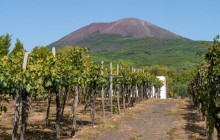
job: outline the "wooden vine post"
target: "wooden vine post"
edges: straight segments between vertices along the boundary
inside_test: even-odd
[[[20,134],[20,140],[24,140],[25,131],[27,126],[28,111],[29,109],[28,98],[28,94],[30,94],[26,92],[26,90],[22,91],[21,90],[22,105],[22,122]],[[28,52],[25,52],[23,64],[23,70],[26,71],[28,56]]]
[[[19,124],[19,119],[20,115],[19,114],[20,108],[21,94],[22,93],[19,93],[16,101],[15,114],[15,119],[13,131],[12,138],[12,140],[15,140],[17,136],[17,132]]]
[[[52,93],[50,89],[48,93],[49,94],[47,100],[47,106],[46,119],[45,118],[46,121],[46,125],[49,125],[49,117],[50,111],[50,107],[52,95]],[[55,52],[56,54],[55,48],[54,46],[52,49],[52,53],[55,58],[55,54],[56,56]]]
[[[73,104],[73,123],[71,136],[73,137],[77,136],[75,135],[76,129],[76,114],[78,103],[78,97],[79,95],[78,90],[79,92],[78,88],[78,84],[76,84],[75,89],[75,96]]]
[[[125,99],[126,95],[124,83],[122,83],[122,91],[121,89],[122,93],[122,96],[123,108],[125,112]],[[123,69],[121,65],[120,68],[121,72]]]
[[[113,86],[113,81],[112,68],[112,62],[110,62],[110,92],[109,90],[110,94],[109,93],[110,97],[110,107],[111,111],[110,116],[112,117],[113,112],[112,103],[113,89],[112,90]]]
[[[120,115],[120,106],[119,93],[119,88],[117,86],[117,100],[118,112]],[[119,76],[119,64],[117,64],[117,74],[115,75]]]
[[[46,119],[46,125],[50,124],[49,123],[49,119],[48,121],[50,112],[50,107],[52,95],[51,91],[50,89],[48,93],[49,95],[47,99],[47,106]]]
[[[55,58],[56,56],[56,51],[54,46],[52,49],[52,53]]]
[[[130,90],[131,94],[130,92],[131,100],[133,103],[132,99],[133,101],[133,97],[132,86],[130,86]],[[132,66],[132,72],[136,71],[135,70],[134,66],[133,68]]]
[[[141,87],[142,87],[141,92],[141,101],[143,101],[144,95],[144,84],[142,84]],[[141,72],[144,73],[144,70],[141,69]]]
[[[101,93],[102,107],[103,116],[103,120],[105,120],[105,109],[104,96],[104,90],[102,85]],[[101,62],[101,74],[103,77],[103,66],[104,62],[102,60]]]
[[[22,94],[23,91],[19,90],[18,96],[16,101],[15,116],[15,121],[13,130],[12,139],[12,140],[16,140],[18,127],[19,125],[19,120],[20,116],[19,112],[20,108],[20,105]],[[23,63],[23,67],[22,67],[25,72],[27,66],[28,52],[25,52]],[[21,139],[22,139],[24,132],[25,126],[24,128],[22,124],[21,134],[22,132]],[[23,114],[23,109],[22,112]],[[23,120],[22,123],[23,125]]]
[[[56,139],[60,140],[58,139],[60,139],[60,110],[61,112],[60,103],[60,90],[61,90],[59,85],[59,90],[57,91],[56,89],[56,109],[57,107],[56,118],[55,126],[56,134]],[[52,53],[55,58],[56,56],[56,51],[54,46],[52,49]]]
[[[23,68],[25,72],[26,70],[28,57],[28,52],[25,52],[23,64]]]
[[[138,91],[137,82],[135,85],[135,89],[136,99],[138,102],[138,96],[139,98]],[[134,72],[136,72],[136,69],[134,69]],[[138,71],[139,73],[139,68]]]
[[[46,122],[46,125],[49,125],[49,121],[50,107],[52,95],[51,88],[48,93],[49,94],[47,100],[47,106],[46,119],[45,118]],[[52,49],[52,53],[55,58],[56,55],[56,51],[54,46]]]
[[[113,74],[112,69],[112,62],[110,62],[110,91],[109,89],[110,94],[109,92],[110,98],[110,105],[111,111],[110,116],[112,117],[113,112],[112,103],[113,89],[113,76],[115,76],[119,77],[119,64],[117,64],[117,73],[115,74]],[[117,100],[118,110],[120,114],[120,106],[119,97],[119,93],[117,89],[116,88],[117,92],[116,90],[117,94]]]

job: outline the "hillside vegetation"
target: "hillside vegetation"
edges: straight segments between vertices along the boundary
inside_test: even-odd
[[[69,34],[54,42],[47,46],[50,50],[52,47],[59,48],[63,48],[66,46],[77,46],[86,47],[90,49],[91,51],[90,55],[95,63],[99,63],[103,60],[107,64],[112,61],[114,65],[115,64],[123,61],[131,65],[138,67],[145,66],[149,66],[156,65],[165,66],[179,70],[185,70],[189,68],[193,68],[196,64],[200,62],[202,58],[196,55],[197,51],[198,52],[206,53],[206,47],[202,45],[202,41],[194,41],[181,36],[143,20],[138,19],[134,18],[124,18],[116,21],[105,23],[104,22],[98,23],[93,23],[83,27]]]
[[[132,65],[139,67],[143,66],[162,65],[174,68],[178,70],[181,69],[186,69],[194,67],[198,63],[203,59],[195,53],[200,52],[205,52],[206,48],[201,41],[194,41],[185,39],[151,38],[123,38],[119,35],[113,34],[101,34],[98,32],[96,32],[79,42],[74,45],[77,45],[90,48],[90,55],[96,63],[101,63],[99,62],[104,60],[105,64],[110,62],[117,63],[124,61]],[[47,47],[51,49],[53,47],[59,48],[65,42],[55,42]]]

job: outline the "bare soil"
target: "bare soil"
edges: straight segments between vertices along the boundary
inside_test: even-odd
[[[95,123],[96,127],[91,129],[91,123],[89,106],[86,113],[83,113],[84,105],[79,105],[77,112],[77,128],[76,137],[71,138],[72,114],[72,104],[73,100],[69,100],[65,109],[64,116],[61,122],[61,131],[62,139],[83,140],[89,140],[93,139],[100,140],[162,140],[190,139],[201,140],[205,139],[205,124],[202,120],[198,112],[192,105],[190,101],[186,99],[168,99],[164,100],[156,99],[150,99],[134,105],[134,107],[127,108],[124,112],[121,106],[121,115],[115,113],[110,119],[109,106],[106,99],[106,119],[102,120],[101,102],[98,98],[96,105]],[[25,138],[27,140],[51,140],[55,139],[55,131],[54,127],[56,110],[55,102],[54,98],[51,107],[51,113],[49,119],[50,124],[46,125],[45,121],[46,113],[46,101],[39,97],[32,105],[34,110],[32,115],[30,111]],[[10,140],[12,134],[14,119],[14,110],[9,103],[8,106],[8,111],[0,116],[0,140]]]
[[[137,139],[144,140],[148,139],[150,140],[155,139],[159,140],[167,138],[166,137],[166,130],[167,130],[171,129],[174,125],[173,124],[177,119],[172,116],[169,116],[165,114],[170,110],[176,109],[177,105],[173,103],[168,100],[161,100],[157,102],[149,105],[148,109],[145,110],[133,118],[126,121],[121,124],[118,130],[116,130],[105,136],[98,139],[99,140],[119,140]]]

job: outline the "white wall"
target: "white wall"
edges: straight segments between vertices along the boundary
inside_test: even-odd
[[[157,76],[158,79],[162,81],[164,85],[161,87],[160,92],[160,98],[162,99],[166,99],[167,98],[166,89],[166,80],[165,76]]]

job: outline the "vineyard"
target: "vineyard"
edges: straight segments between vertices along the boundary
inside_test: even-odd
[[[200,109],[204,119],[206,121],[207,135],[207,139],[212,140],[213,136],[214,128],[216,128],[218,135],[218,140],[220,139],[220,86],[220,44],[218,40],[220,36],[217,36],[214,40],[213,45],[210,45],[204,42],[204,45],[206,45],[208,50],[206,54],[201,54],[204,58],[202,62],[195,71],[194,75],[189,84],[189,91],[192,97],[195,106],[196,106]]]
[[[127,116],[126,111],[141,104],[144,109],[143,103],[151,98],[160,98],[160,92],[164,83],[158,79],[155,75],[165,75],[167,80],[166,86],[168,87],[168,95],[175,97],[173,93],[177,93],[181,98],[189,96],[199,111],[206,125],[206,135],[209,140],[214,139],[214,131],[217,130],[217,138],[220,139],[220,91],[220,50],[219,35],[214,39],[213,44],[207,43],[203,43],[207,48],[207,54],[198,53],[203,57],[203,61],[196,68],[191,76],[191,80],[188,80],[188,72],[179,75],[174,72],[163,67],[155,66],[149,70],[149,67],[136,68],[123,62],[113,65],[112,62],[106,64],[102,61],[99,63],[94,63],[90,57],[90,53],[88,48],[68,46],[62,49],[56,50],[53,47],[51,52],[47,47],[39,46],[35,47],[30,54],[24,50],[23,45],[18,39],[13,50],[9,53],[8,47],[10,46],[11,37],[7,34],[4,36],[0,36],[0,98],[0,116],[7,114],[8,119],[12,118],[13,126],[7,129],[13,130],[7,139],[30,139],[29,134],[36,129],[42,129],[43,134],[39,133],[39,137],[52,130],[54,135],[48,137],[51,139],[69,139],[77,136],[77,134],[83,127],[78,126],[83,124],[88,125],[94,128],[96,124],[103,123],[111,123],[115,114]],[[45,126],[35,125],[27,119],[33,121],[35,109],[38,115],[36,120],[44,121]],[[165,104],[172,107],[171,102],[176,106],[176,101],[161,101],[155,106],[160,106],[160,102]],[[2,129],[2,124],[10,125],[2,121],[0,126],[4,134],[6,128]],[[186,80],[188,83],[188,95],[185,88]],[[164,110],[157,109],[166,114],[164,105]],[[149,100],[149,104],[157,101]],[[182,103],[187,104],[185,99],[179,105]],[[146,116],[150,117],[146,111]],[[152,109],[151,112],[156,112]]]
[[[94,64],[88,54],[88,49],[86,48],[68,46],[63,49],[56,51],[54,47],[52,52],[45,47],[36,47],[29,55],[25,50],[21,49],[16,53],[11,53],[7,56],[2,56],[0,64],[0,84],[1,100],[0,104],[1,108],[0,113],[7,113],[7,109],[6,104],[10,99],[15,102],[14,125],[13,129],[12,140],[16,139],[20,136],[21,140],[25,139],[25,132],[27,128],[29,112],[33,111],[33,107],[32,102],[36,100],[39,97],[43,97],[46,102],[45,123],[49,126],[49,118],[51,111],[52,98],[55,97],[56,110],[55,131],[57,140],[62,137],[60,121],[62,120],[65,113],[65,108],[67,108],[67,101],[72,98],[72,118],[72,122],[71,137],[74,137],[77,133],[77,127],[76,123],[77,119],[77,110],[78,104],[84,104],[85,110],[90,106],[91,121],[90,122],[92,127],[94,127],[97,101],[99,97],[102,108],[103,121],[107,117],[112,117],[113,113],[117,113],[120,114],[122,105],[123,110],[134,105],[135,104],[152,97],[152,86],[155,86],[155,97],[159,97],[160,88],[163,84],[153,75],[141,69],[136,69],[123,63],[114,68],[110,62],[110,67],[104,68],[102,62],[99,64]],[[21,126],[20,133],[18,136],[19,126]],[[109,111],[109,116],[106,116],[106,111]],[[109,105],[109,110],[105,108]]]

